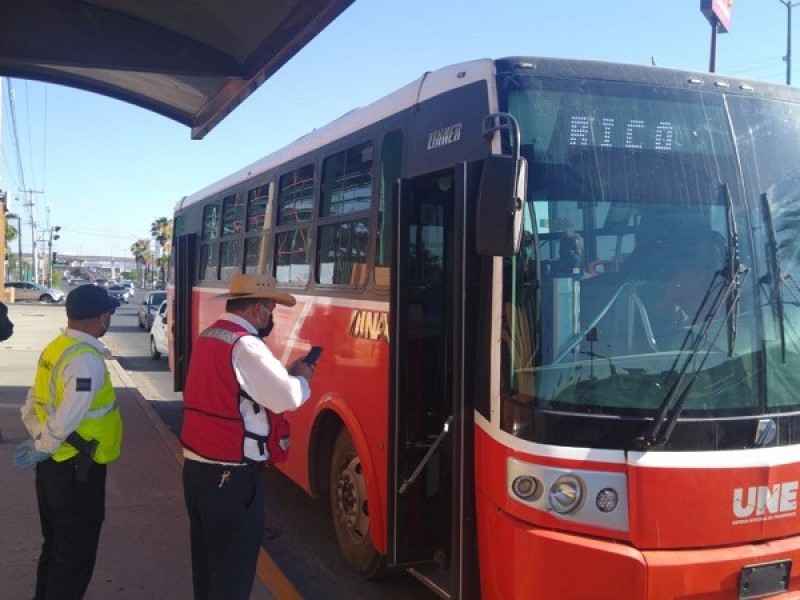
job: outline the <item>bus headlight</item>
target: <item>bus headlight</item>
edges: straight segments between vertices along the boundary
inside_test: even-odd
[[[609,513],[615,509],[619,501],[619,497],[616,491],[612,488],[604,488],[597,494],[596,501],[596,505],[599,510],[604,513]]]
[[[533,477],[529,475],[520,475],[515,478],[512,483],[512,490],[517,497],[524,501],[528,501],[538,499],[541,495],[541,487],[538,481]]]
[[[583,486],[581,480],[577,477],[573,475],[563,475],[556,480],[549,489],[548,502],[551,509],[558,514],[567,514],[572,512],[580,506],[583,498]]]

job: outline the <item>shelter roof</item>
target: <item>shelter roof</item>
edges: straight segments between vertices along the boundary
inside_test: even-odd
[[[55,83],[94,92],[135,104],[191,127],[191,138],[201,139],[355,0],[3,0],[0,4],[0,75]]]

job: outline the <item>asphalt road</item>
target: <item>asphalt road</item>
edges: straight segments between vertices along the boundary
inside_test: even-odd
[[[410,575],[403,571],[389,573],[377,579],[367,581],[351,572],[340,557],[330,517],[330,506],[325,502],[312,499],[299,487],[277,470],[268,469],[267,476],[266,526],[263,543],[266,550],[303,597],[307,599],[323,598],[327,600],[378,599],[398,600],[402,599],[431,600],[438,597]],[[144,293],[139,290],[129,304],[121,306],[113,317],[111,327],[104,340],[120,363],[132,377],[138,388],[171,430],[178,436],[182,419],[182,395],[172,391],[172,376],[165,356],[155,361],[150,356],[149,333],[138,327],[136,314]]]

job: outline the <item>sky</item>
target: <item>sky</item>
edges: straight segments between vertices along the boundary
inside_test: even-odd
[[[711,27],[700,11],[700,0],[572,0],[355,0],[354,4],[202,140],[190,140],[190,129],[146,110],[98,95],[55,85],[17,79],[4,80],[0,188],[9,191],[10,210],[23,216],[23,252],[31,248],[31,228],[19,174],[22,169],[26,186],[39,192],[33,195],[37,228],[62,227],[54,249],[66,254],[126,256],[135,240],[150,237],[150,224],[159,217],[171,218],[174,205],[182,198],[275,151],[354,108],[371,103],[434,69],[474,59],[528,56],[592,59],[702,71],[709,70]],[[717,38],[717,72],[778,83],[786,82],[787,8],[784,0],[737,0],[733,6],[730,31]],[[792,81],[800,80],[800,34],[798,30],[793,72]],[[14,93],[14,120],[10,117],[6,91]],[[798,5],[793,28],[800,27],[800,9]],[[14,126],[19,147],[12,145]]]

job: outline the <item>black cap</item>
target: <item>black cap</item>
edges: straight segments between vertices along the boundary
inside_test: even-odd
[[[104,288],[98,287],[92,284],[85,284],[76,288],[69,293],[66,299],[66,310],[68,318],[74,320],[84,320],[93,318],[107,312],[112,313],[119,305],[118,300],[110,296]]]

